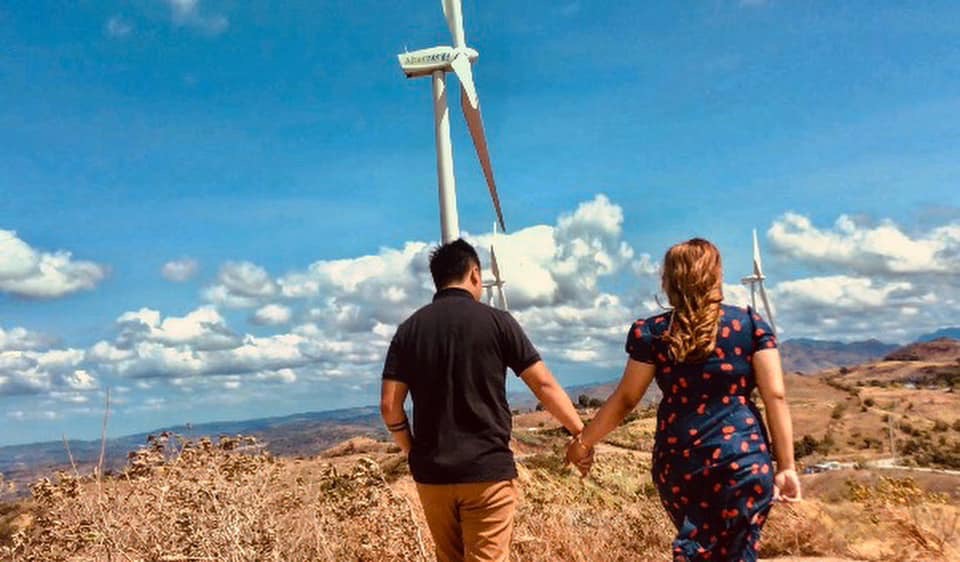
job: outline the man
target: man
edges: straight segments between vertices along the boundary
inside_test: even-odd
[[[508,367],[521,377],[547,410],[570,432],[577,436],[584,428],[568,395],[559,385],[512,315],[479,302],[483,292],[480,264],[475,248],[461,239],[436,248],[430,256],[430,269],[437,290],[432,302],[417,311],[398,327],[385,360],[381,401],[382,416],[395,441],[407,456],[436,548],[438,561],[504,561],[508,558],[517,493],[515,481],[517,473],[509,443],[513,419],[506,399],[505,378]],[[409,389],[413,403],[413,430],[412,435],[403,407]]]

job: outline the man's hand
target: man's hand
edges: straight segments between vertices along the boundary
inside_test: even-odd
[[[565,456],[566,462],[574,465],[579,471],[584,478],[588,475],[594,460],[594,448],[585,446],[578,436],[574,436],[567,446]]]

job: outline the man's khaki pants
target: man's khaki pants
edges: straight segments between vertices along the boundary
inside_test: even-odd
[[[427,522],[436,546],[438,562],[500,562],[508,559],[517,495],[515,480],[505,481],[455,484],[417,484],[418,493],[424,510]]]

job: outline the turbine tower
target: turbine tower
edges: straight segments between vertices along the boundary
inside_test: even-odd
[[[505,225],[495,183],[484,131],[477,94],[472,75],[472,64],[478,57],[478,52],[466,46],[461,5],[461,0],[441,0],[442,8],[452,35],[454,46],[439,46],[398,55],[401,67],[408,78],[432,76],[439,193],[439,200],[442,244],[450,242],[460,237],[453,164],[446,82],[446,72],[456,73],[461,86],[461,107],[481,165],[501,229],[505,231]]]
[[[750,286],[752,306],[754,310],[757,310],[756,294],[758,289],[763,303],[767,321],[775,335],[777,332],[772,311],[764,285],[765,276],[762,270],[762,265],[760,251],[756,229],[753,229],[753,273],[749,276],[741,278],[742,284]]]

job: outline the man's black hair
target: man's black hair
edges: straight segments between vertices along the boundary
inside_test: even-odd
[[[437,290],[463,280],[473,266],[481,267],[478,255],[474,248],[467,242],[462,239],[458,239],[452,242],[436,247],[430,255],[430,270]]]

